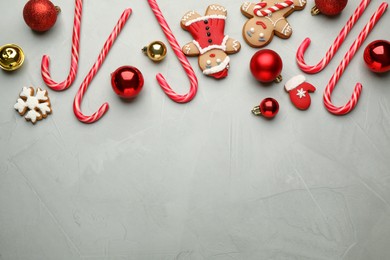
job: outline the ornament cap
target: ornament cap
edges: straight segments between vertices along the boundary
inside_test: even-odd
[[[283,79],[282,75],[280,75],[276,77],[275,82],[278,83],[282,82]]]
[[[57,14],[61,13],[61,8],[59,6],[55,6],[55,7]]]
[[[167,48],[165,44],[163,42],[159,41],[153,41],[147,46],[143,47],[142,52],[146,55],[154,62],[159,62],[163,60],[166,56],[167,52]]]
[[[13,71],[19,69],[22,65],[25,59],[23,50],[17,45],[15,44],[7,44],[5,45],[0,47],[0,66],[3,70],[8,71]]]
[[[260,110],[260,106],[256,106],[252,109],[252,113],[257,116],[260,116],[262,114]]]
[[[311,10],[311,15],[314,16],[315,16],[321,13],[317,6],[314,6]]]

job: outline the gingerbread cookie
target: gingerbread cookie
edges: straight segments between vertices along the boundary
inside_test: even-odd
[[[236,53],[240,50],[241,44],[224,33],[227,10],[222,6],[214,4],[209,6],[208,7],[204,16],[202,16],[194,11],[187,12],[181,20],[181,27],[185,30],[189,31],[194,40],[191,42],[183,46],[182,50],[185,55],[190,56],[199,56],[198,60],[199,66],[202,70],[204,74],[218,79],[226,77],[228,73],[230,59],[228,55]]]
[[[23,87],[22,91],[19,95],[17,102],[13,107],[18,111],[21,116],[25,115],[25,119],[32,122],[34,125],[38,121],[46,118],[48,114],[52,112],[50,101],[48,94],[46,90],[42,90],[38,87],[37,89],[36,95],[33,87]]]
[[[292,29],[286,18],[289,15],[296,10],[301,10],[305,8],[307,0],[286,0],[282,1],[274,0],[263,0],[259,3],[255,3],[245,2],[241,7],[241,13],[249,19],[245,24],[243,28],[243,36],[245,40],[250,46],[258,48],[263,47],[270,43],[274,35],[276,35],[281,38],[286,39],[290,37],[292,33]]]

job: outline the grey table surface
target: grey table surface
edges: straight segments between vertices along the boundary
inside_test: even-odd
[[[12,73],[0,72],[1,91],[0,120],[0,259],[57,259],[72,260],[127,259],[147,260],[162,259],[320,259],[381,260],[390,259],[390,85],[390,75],[375,75],[366,69],[362,57],[364,46],[376,39],[390,39],[390,14],[386,14],[369,36],[344,74],[333,94],[334,103],[341,105],[348,101],[356,81],[365,86],[356,109],[346,116],[336,117],[327,112],[323,105],[322,94],[329,79],[358,33],[381,2],[373,0],[329,66],[319,74],[306,76],[316,88],[309,111],[300,111],[294,108],[280,83],[266,87],[253,80],[248,68],[249,60],[256,51],[244,43],[241,32],[246,19],[240,12],[241,1],[219,0],[229,10],[225,33],[242,42],[242,51],[232,56],[229,78],[219,81],[203,76],[197,65],[197,58],[189,58],[199,80],[199,90],[193,102],[178,105],[164,94],[155,80],[156,73],[162,72],[174,89],[181,94],[189,90],[188,80],[171,49],[166,60],[156,65],[141,54],[140,48],[154,40],[166,40],[146,1],[85,1],[83,10],[79,72],[73,87],[63,92],[49,91],[54,113],[34,126],[18,115],[13,106],[23,85],[46,88],[40,74],[40,62],[44,54],[50,54],[52,77],[60,82],[68,75],[74,6],[74,1],[54,1],[63,8],[55,27],[45,34],[35,34],[23,23],[22,12],[25,1],[1,0],[0,45],[13,42],[23,47],[27,61],[19,71]],[[302,40],[309,35],[313,42],[306,54],[307,63],[313,64],[320,59],[357,6],[359,1],[350,0],[344,12],[336,18],[310,16],[311,0],[304,11],[294,13],[288,18],[295,32],[289,40],[275,38],[268,48],[278,51],[284,62],[283,75],[285,80],[301,73],[295,62],[295,52]],[[98,122],[91,125],[82,124],[75,118],[72,108],[74,96],[121,13],[127,7],[134,9],[131,17],[85,96],[82,108],[86,114],[92,114],[105,101],[109,102],[111,110]],[[110,73],[123,64],[137,66],[145,76],[145,87],[134,102],[123,102],[113,92],[110,85]],[[192,40],[190,34],[180,28],[179,21],[185,12],[192,9],[202,14],[212,1],[159,0],[161,9],[181,45]],[[280,102],[280,112],[273,121],[251,115],[251,108],[270,95]]]

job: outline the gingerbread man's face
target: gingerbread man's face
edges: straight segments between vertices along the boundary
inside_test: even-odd
[[[213,49],[199,56],[198,62],[200,67],[205,75],[209,75],[217,79],[226,77],[228,75],[229,63],[230,60],[228,56],[224,51],[217,49]]]
[[[264,0],[259,3],[255,3],[245,2],[241,7],[241,11],[246,17],[250,18],[245,24],[243,28],[243,37],[248,44],[253,47],[262,47],[270,43],[275,33],[278,37],[286,39],[290,37],[292,33],[292,29],[286,18],[290,14],[295,10],[302,10],[306,4],[306,0],[287,0],[283,1],[273,0]]]

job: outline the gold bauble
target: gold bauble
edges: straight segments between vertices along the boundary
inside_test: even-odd
[[[22,65],[24,61],[24,54],[22,49],[18,46],[14,44],[7,44],[5,45],[0,47],[0,67],[4,70],[9,71],[13,71],[19,69]]]
[[[145,53],[151,60],[155,62],[159,62],[163,60],[166,56],[167,52],[167,48],[165,44],[163,42],[159,41],[154,41],[147,46],[146,46],[142,49],[143,53]]]

